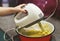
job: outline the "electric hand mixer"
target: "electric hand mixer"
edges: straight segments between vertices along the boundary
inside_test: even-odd
[[[34,24],[39,22],[43,19],[44,15],[44,14],[41,9],[34,4],[33,3],[29,3],[24,7],[22,8],[25,9],[27,11],[27,15],[21,12],[15,16],[17,17],[14,18],[16,25],[17,26],[18,26],[22,28],[24,27],[28,27]]]

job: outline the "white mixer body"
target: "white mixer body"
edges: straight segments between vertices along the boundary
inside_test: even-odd
[[[26,16],[21,19],[17,19],[18,15],[19,15],[18,13],[14,19],[16,24],[16,25],[22,27],[31,23],[34,21],[35,21],[43,17],[44,15],[44,14],[40,8],[34,4],[32,3],[28,3],[23,9],[27,10],[28,13],[27,16]],[[20,14],[24,14],[22,13],[20,12]],[[19,16],[20,18],[21,16],[22,15]]]

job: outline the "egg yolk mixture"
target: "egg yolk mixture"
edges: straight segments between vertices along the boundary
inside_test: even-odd
[[[19,33],[21,33],[23,35],[27,36],[27,37],[43,37],[43,36],[46,36],[52,33],[52,26],[48,22],[44,22],[42,21],[40,22],[41,26],[39,25],[39,23],[37,23],[27,28],[23,28],[23,29],[18,29]],[[42,26],[42,27],[41,27]]]

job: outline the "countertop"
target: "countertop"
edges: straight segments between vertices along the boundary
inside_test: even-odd
[[[46,20],[50,22],[55,26],[55,30],[52,35],[54,35],[52,37],[52,41],[60,41],[60,20],[57,16],[57,19],[55,15],[54,17],[52,17],[48,20]]]

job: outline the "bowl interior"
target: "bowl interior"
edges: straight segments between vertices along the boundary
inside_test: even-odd
[[[43,25],[47,25],[47,26],[43,26],[44,27],[44,32],[42,33],[41,29],[39,30],[39,26],[36,24],[33,25],[34,25],[28,28],[23,28],[23,29],[20,29],[20,27],[18,27],[16,30],[18,32],[18,34],[22,35],[27,37],[43,37],[46,36],[54,32],[53,31],[54,31],[54,25],[49,22],[46,21],[41,21],[41,24],[43,24]],[[34,27],[33,29],[32,27]],[[26,34],[27,32],[28,34]],[[32,29],[32,30],[31,30]],[[33,30],[34,29],[34,30]],[[29,31],[30,31],[30,32]],[[41,33],[42,33],[42,34]]]

